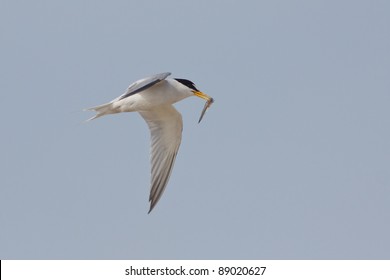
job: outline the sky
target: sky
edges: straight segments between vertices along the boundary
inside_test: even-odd
[[[78,1],[43,1],[1,0],[0,5],[0,89],[1,95],[0,136],[0,259],[390,259],[390,78],[390,3],[386,1],[181,1],[177,0],[155,1]],[[200,90],[216,99],[200,124],[196,123],[205,102],[198,98],[188,98],[175,105],[184,119],[183,139],[173,172],[165,193],[151,214],[147,215],[150,177],[149,152],[149,131],[143,119],[136,113],[118,114],[83,123],[94,114],[82,110],[107,102],[122,94],[130,83],[143,77],[169,71],[173,77],[191,79]]]

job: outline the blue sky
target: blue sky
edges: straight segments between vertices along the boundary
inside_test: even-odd
[[[1,61],[0,65],[2,101],[0,113],[1,132],[0,254],[0,259],[388,259],[390,250],[390,171],[390,81],[390,36],[388,31],[390,4],[386,1],[47,1],[2,1],[0,5]],[[196,124],[204,102],[197,98],[186,99],[175,106],[182,112],[184,123],[183,140],[169,184],[161,200],[151,214],[147,216],[149,188],[149,132],[142,118],[136,113],[109,116],[84,124],[91,114],[81,110],[109,101],[123,93],[131,82],[149,75],[167,71],[172,72],[172,77],[190,79],[202,90],[216,99],[201,124]]]

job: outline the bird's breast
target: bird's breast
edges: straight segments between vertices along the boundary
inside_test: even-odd
[[[187,97],[182,95],[178,90],[169,83],[164,81],[141,92],[115,102],[114,106],[121,112],[146,111],[152,110],[153,108],[170,104],[173,104]]]

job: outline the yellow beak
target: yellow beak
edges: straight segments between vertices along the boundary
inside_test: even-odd
[[[206,100],[205,106],[204,107],[201,113],[201,115],[198,122],[199,124],[202,119],[206,111],[211,105],[214,101],[215,100],[211,97],[207,95],[202,92],[198,91],[193,91],[196,96],[201,98],[205,100]]]
[[[210,102],[212,103],[213,98],[202,92],[198,91],[193,91],[196,96],[201,98],[207,101],[208,102],[212,101]]]

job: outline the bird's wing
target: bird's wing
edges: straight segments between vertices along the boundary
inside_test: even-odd
[[[167,78],[171,73],[167,72],[159,74],[146,78],[142,79],[131,84],[128,88],[125,93],[118,97],[115,101],[118,101],[125,98],[145,90],[150,87],[163,80]]]
[[[151,132],[151,188],[149,198],[150,204],[149,214],[159,200],[165,189],[169,179],[181,141],[183,124],[182,123],[182,115],[171,105],[163,105],[155,108],[149,111],[141,111],[139,112],[147,123]]]

